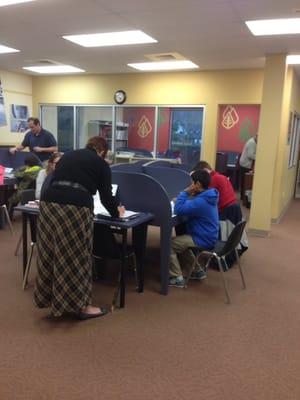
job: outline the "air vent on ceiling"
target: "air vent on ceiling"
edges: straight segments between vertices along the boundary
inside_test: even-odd
[[[56,62],[51,60],[45,59],[41,59],[43,60],[26,60],[26,64],[30,65],[43,66],[50,66],[56,65],[60,64]]]
[[[152,61],[168,61],[179,60],[183,60],[186,58],[184,57],[178,53],[174,52],[169,52],[171,53],[167,53],[149,54],[144,56]]]

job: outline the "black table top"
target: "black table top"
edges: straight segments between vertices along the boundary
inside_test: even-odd
[[[153,218],[153,214],[149,213],[139,212],[134,218],[126,219],[112,218],[106,217],[102,219],[100,215],[94,217],[94,223],[104,225],[116,227],[124,229],[128,229],[133,228],[143,223],[149,222]],[[18,211],[32,215],[39,215],[39,208],[35,208],[27,206],[18,206],[13,209]]]

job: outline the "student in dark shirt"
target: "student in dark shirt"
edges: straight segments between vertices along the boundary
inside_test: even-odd
[[[30,131],[26,133],[21,145],[11,148],[10,151],[13,155],[17,151],[22,151],[24,148],[29,147],[30,151],[34,153],[42,162],[48,160],[53,152],[57,152],[57,144],[56,140],[52,134],[46,130],[41,127],[39,119],[30,117],[28,120],[28,126]]]
[[[106,141],[100,137],[94,137],[89,140],[85,149],[68,152],[62,157],[53,173],[50,185],[41,196],[39,221],[38,226],[38,254],[37,261],[38,271],[35,292],[35,303],[39,308],[51,307],[53,316],[59,316],[72,312],[82,319],[98,317],[106,314],[109,310],[91,306],[92,278],[92,271],[91,258],[93,239],[93,196],[98,189],[103,204],[113,217],[118,217],[124,213],[124,207],[118,207],[111,190],[111,174],[110,169],[104,158],[108,149]]]

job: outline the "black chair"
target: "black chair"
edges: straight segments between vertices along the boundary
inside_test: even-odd
[[[240,221],[235,227],[232,231],[226,242],[222,241],[218,241],[216,245],[212,251],[204,250],[198,247],[191,247],[190,249],[196,253],[195,261],[191,269],[189,270],[185,286],[187,287],[188,282],[191,276],[191,274],[197,263],[199,263],[199,257],[203,255],[207,256],[208,259],[204,268],[206,271],[209,266],[210,262],[214,259],[218,262],[218,266],[222,276],[225,293],[226,293],[227,301],[230,305],[231,301],[228,288],[228,285],[225,276],[223,264],[226,266],[226,262],[225,257],[233,251],[235,251],[237,261],[242,281],[243,287],[246,290],[246,285],[242,268],[240,261],[239,254],[237,248],[241,240],[242,235],[246,225],[246,221]]]

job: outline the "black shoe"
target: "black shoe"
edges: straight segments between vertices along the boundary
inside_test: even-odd
[[[111,311],[104,307],[101,307],[101,311],[98,313],[89,313],[81,312],[77,315],[78,319],[83,320],[84,320],[101,317],[109,313]]]

